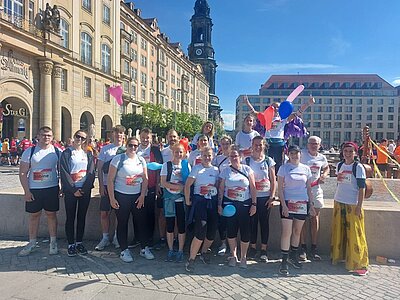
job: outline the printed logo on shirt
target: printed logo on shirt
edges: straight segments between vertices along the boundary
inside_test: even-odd
[[[237,201],[242,201],[246,200],[245,197],[245,188],[241,187],[235,187],[233,188],[229,188],[227,192],[227,195],[229,199]]]
[[[71,177],[74,182],[77,182],[81,180],[86,176],[86,172],[88,171],[85,170],[81,170],[79,171],[71,174]]]
[[[288,210],[290,214],[307,214],[307,201],[293,201],[289,200],[288,203]]]
[[[257,191],[262,192],[268,192],[270,189],[270,180],[267,178],[255,182],[256,188]]]
[[[244,157],[246,157],[251,156],[252,150],[253,149],[250,148],[242,150],[242,153]]]
[[[320,175],[318,173],[320,169],[320,167],[316,164],[314,164],[310,166],[311,172],[313,176],[316,176]]]
[[[141,184],[143,181],[142,175],[140,174],[136,175],[126,176],[126,185],[131,186],[135,186]]]
[[[338,174],[337,179],[338,183],[345,184],[351,184],[351,180],[352,176],[353,176],[352,171],[343,171]]]
[[[41,170],[37,170],[33,172],[33,181],[36,182],[46,182],[51,181],[52,177],[52,169],[43,169]]]
[[[211,184],[207,184],[209,185],[204,185],[200,186],[200,195],[204,196],[208,196],[207,195],[212,197],[217,195],[217,190],[215,186]]]
[[[197,158],[196,156],[195,163],[193,164],[198,165],[202,163],[202,161],[201,156],[198,156]]]

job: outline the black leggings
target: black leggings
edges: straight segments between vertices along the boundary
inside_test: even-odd
[[[179,234],[184,234],[185,232],[185,216],[184,203],[182,202],[175,202],[175,209],[176,217],[166,217],[166,229],[167,233],[172,233],[174,232],[175,224],[175,219],[177,224]]]
[[[258,223],[260,223],[261,233],[261,243],[266,245],[268,243],[269,235],[269,221],[270,211],[265,204],[269,200],[269,196],[267,197],[257,197],[257,209],[256,213],[251,218],[251,231],[250,244],[257,244],[258,228]]]
[[[198,201],[194,213],[194,236],[199,240],[203,240],[206,238],[210,241],[214,240],[217,228],[218,220],[217,203],[216,201],[199,196],[196,195],[196,201]],[[212,206],[207,208],[207,203],[211,204]],[[206,220],[201,220],[205,218],[203,217],[206,216]]]
[[[268,156],[274,159],[275,163],[275,173],[277,174],[280,167],[283,163],[284,153],[284,145],[281,145],[272,143],[270,144],[269,145],[268,152]]]
[[[122,251],[128,248],[128,244],[127,240],[128,236],[128,222],[131,213],[133,216],[134,226],[136,229],[138,235],[137,237],[142,246],[143,247],[147,246],[148,241],[147,237],[148,237],[146,218],[146,211],[143,207],[138,210],[136,201],[141,194],[125,194],[115,191],[115,197],[119,204],[119,209],[115,210],[118,223],[117,226],[117,238],[120,245]]]
[[[251,199],[249,199],[243,202],[235,201],[229,201],[229,199],[226,199],[226,202],[232,202],[236,209],[236,212],[234,216],[226,218],[227,228],[227,235],[228,239],[237,238],[238,232],[240,229],[241,242],[247,243],[250,239],[250,231],[251,225],[249,211],[250,213]]]
[[[75,236],[74,232],[75,218],[77,219],[76,226],[76,242],[82,242],[83,237],[85,228],[86,215],[90,201],[91,195],[90,190],[81,197],[75,197],[72,193],[66,192],[65,195],[65,207],[66,215],[65,230],[68,242],[68,244],[75,244]]]

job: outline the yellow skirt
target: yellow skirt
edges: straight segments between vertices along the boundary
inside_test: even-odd
[[[356,205],[352,205],[344,204],[334,201],[334,205],[332,223],[331,255],[332,263],[336,264],[341,261],[345,260],[347,270],[355,270],[367,268],[369,264],[368,249],[365,232],[364,219],[364,212],[362,208],[361,217],[355,215]]]

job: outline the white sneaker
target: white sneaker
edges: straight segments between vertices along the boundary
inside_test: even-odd
[[[57,242],[50,242],[49,254],[51,255],[55,255],[58,254],[58,247]]]
[[[121,252],[120,257],[121,260],[127,263],[133,262],[134,260],[129,249],[125,249],[125,250]]]
[[[219,247],[218,252],[218,256],[224,256],[226,253],[227,248],[225,243],[224,243]]]
[[[35,250],[37,245],[37,242],[29,242],[18,254],[18,256],[22,257],[23,256],[27,256]]]
[[[148,246],[146,246],[143,250],[142,248],[140,252],[140,256],[141,256],[148,260],[152,260],[155,259],[155,258]]]
[[[117,238],[117,236],[115,233],[113,240],[113,242],[112,242],[115,247],[115,249],[119,249],[120,247],[120,245]]]
[[[104,250],[104,248],[110,245],[110,242],[108,238],[102,238],[102,239],[95,248],[95,250],[100,251]]]

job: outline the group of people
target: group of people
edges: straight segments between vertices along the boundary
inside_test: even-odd
[[[194,233],[185,267],[188,272],[194,271],[196,256],[204,263],[210,263],[210,248],[218,231],[221,241],[218,254],[225,254],[229,248],[228,266],[247,268],[247,258],[255,259],[257,251],[258,226],[261,231],[261,245],[258,260],[268,262],[269,217],[274,201],[279,201],[282,227],[281,242],[282,261],[279,270],[282,275],[289,274],[288,263],[295,268],[303,267],[298,259],[306,259],[306,242],[302,231],[305,220],[310,218],[312,241],[310,256],[315,260],[321,259],[317,249],[317,238],[319,225],[319,214],[323,204],[322,184],[330,172],[325,156],[317,152],[322,140],[315,136],[309,137],[307,147],[303,151],[295,145],[289,147],[287,160],[267,156],[271,146],[276,156],[280,155],[281,143],[276,139],[272,146],[265,139],[251,129],[255,118],[250,115],[245,118],[243,130],[237,134],[235,144],[229,136],[220,137],[220,149],[216,156],[212,137],[213,125],[210,121],[205,123],[200,134],[196,135],[194,150],[189,153],[188,143],[180,141],[178,133],[173,129],[167,132],[167,145],[162,149],[152,142],[152,131],[147,128],[142,129],[138,137],[125,137],[125,127],[118,125],[112,129],[112,143],[102,147],[95,164],[93,153],[87,149],[87,133],[79,129],[74,135],[71,146],[62,151],[52,145],[53,134],[50,127],[40,127],[38,143],[24,152],[21,158],[20,177],[26,203],[26,212],[30,213],[29,226],[29,243],[19,252],[21,256],[29,255],[36,247],[39,222],[42,210],[46,213],[50,238],[50,254],[58,253],[56,237],[60,192],[64,195],[66,217],[65,230],[68,242],[68,256],[88,253],[83,243],[86,215],[90,201],[97,165],[100,199],[100,214],[102,237],[95,250],[101,251],[112,242],[120,249],[120,259],[128,263],[134,260],[128,241],[129,217],[133,215],[134,235],[140,246],[139,255],[150,260],[155,258],[152,249],[157,247],[152,241],[157,224],[161,243],[165,243],[168,248],[166,261],[183,262],[187,231]],[[347,268],[353,270],[365,270],[368,265],[368,257],[363,220],[362,206],[365,183],[365,170],[358,164],[353,168],[356,145],[346,143],[343,150],[345,161],[338,169],[338,185],[335,197],[334,220],[332,236],[332,254],[333,264],[345,259]],[[117,225],[113,239],[109,238],[111,210],[115,211]],[[224,214],[227,206],[234,210],[233,214]],[[158,163],[161,168],[150,168],[151,163]],[[240,249],[236,249],[240,236]],[[61,183],[60,191],[58,177]]]

